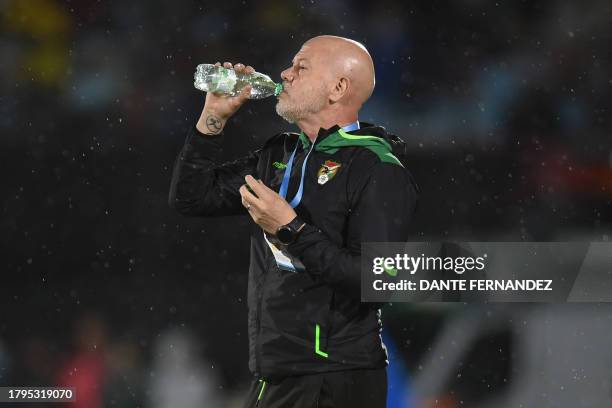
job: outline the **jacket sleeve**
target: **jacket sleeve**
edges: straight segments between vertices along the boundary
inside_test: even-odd
[[[248,173],[257,178],[257,165],[261,149],[251,152],[246,156],[231,162],[219,164],[222,153],[223,133],[213,136],[203,135],[194,126],[189,129],[185,143],[176,160],[173,171],[169,195],[169,206],[185,216],[211,216],[247,214],[241,202],[241,197],[238,190],[245,183],[244,178]]]
[[[356,204],[349,214],[347,229],[347,247],[340,247],[331,241],[317,226],[308,224],[302,230],[295,242],[289,245],[287,250],[304,264],[306,271],[314,278],[342,291],[354,298],[361,299],[361,242],[405,242],[409,235],[409,224],[416,207],[418,189],[411,176],[403,166],[380,162],[373,166],[365,182],[356,195]]]

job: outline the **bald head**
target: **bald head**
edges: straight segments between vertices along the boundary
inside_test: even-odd
[[[279,97],[276,109],[278,114],[290,123],[297,123],[311,137],[315,137],[320,125],[327,128],[337,123],[341,125],[355,121],[361,107],[373,93],[375,79],[374,68],[371,56],[363,45],[353,40],[329,35],[325,35],[312,38],[305,43],[293,58],[292,65],[281,73],[284,89]]]
[[[365,103],[373,93],[375,82],[375,75],[373,61],[367,49],[359,42],[338,36],[322,35],[313,38],[304,43],[303,48],[309,48],[310,53],[325,62],[329,75],[328,79],[334,83],[344,78],[348,80],[348,87],[342,99],[343,104],[359,107]]]

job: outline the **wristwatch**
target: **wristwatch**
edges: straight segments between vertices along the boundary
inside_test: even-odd
[[[302,228],[307,224],[297,216],[293,220],[285,225],[280,226],[276,232],[276,237],[280,243],[284,245],[288,245],[294,242]]]

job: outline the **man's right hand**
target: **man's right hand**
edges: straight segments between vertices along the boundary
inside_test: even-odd
[[[251,86],[246,86],[239,95],[232,97],[224,94],[208,92],[206,96],[205,105],[198,121],[196,127],[201,133],[212,135],[220,133],[223,129],[228,119],[247,101],[251,91]],[[239,62],[233,66],[230,62],[226,62],[222,65],[226,68],[233,69],[237,74],[242,73],[250,74],[256,71],[252,66],[245,66]],[[221,66],[220,62],[216,62],[215,66]]]

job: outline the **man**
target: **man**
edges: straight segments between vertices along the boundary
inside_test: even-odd
[[[249,214],[253,221],[248,289],[249,367],[254,376],[245,407],[385,407],[387,387],[387,354],[381,339],[380,305],[360,303],[360,246],[363,241],[404,241],[408,238],[409,221],[416,204],[417,189],[409,173],[394,154],[405,146],[399,138],[387,134],[383,128],[358,121],[357,112],[373,92],[375,79],[372,59],[363,45],[352,40],[333,36],[318,36],[307,41],[295,56],[292,66],[281,73],[285,90],[279,95],[276,112],[286,120],[299,126],[301,133],[281,133],[270,138],[261,148],[240,159],[221,165],[217,163],[224,139],[223,130],[228,120],[249,97],[249,87],[233,98],[208,92],[203,111],[195,127],[191,129],[175,165],[169,199],[170,205],[186,216],[208,216]],[[254,72],[253,67],[237,64],[233,67],[238,72]],[[227,61],[223,67],[232,68]]]

